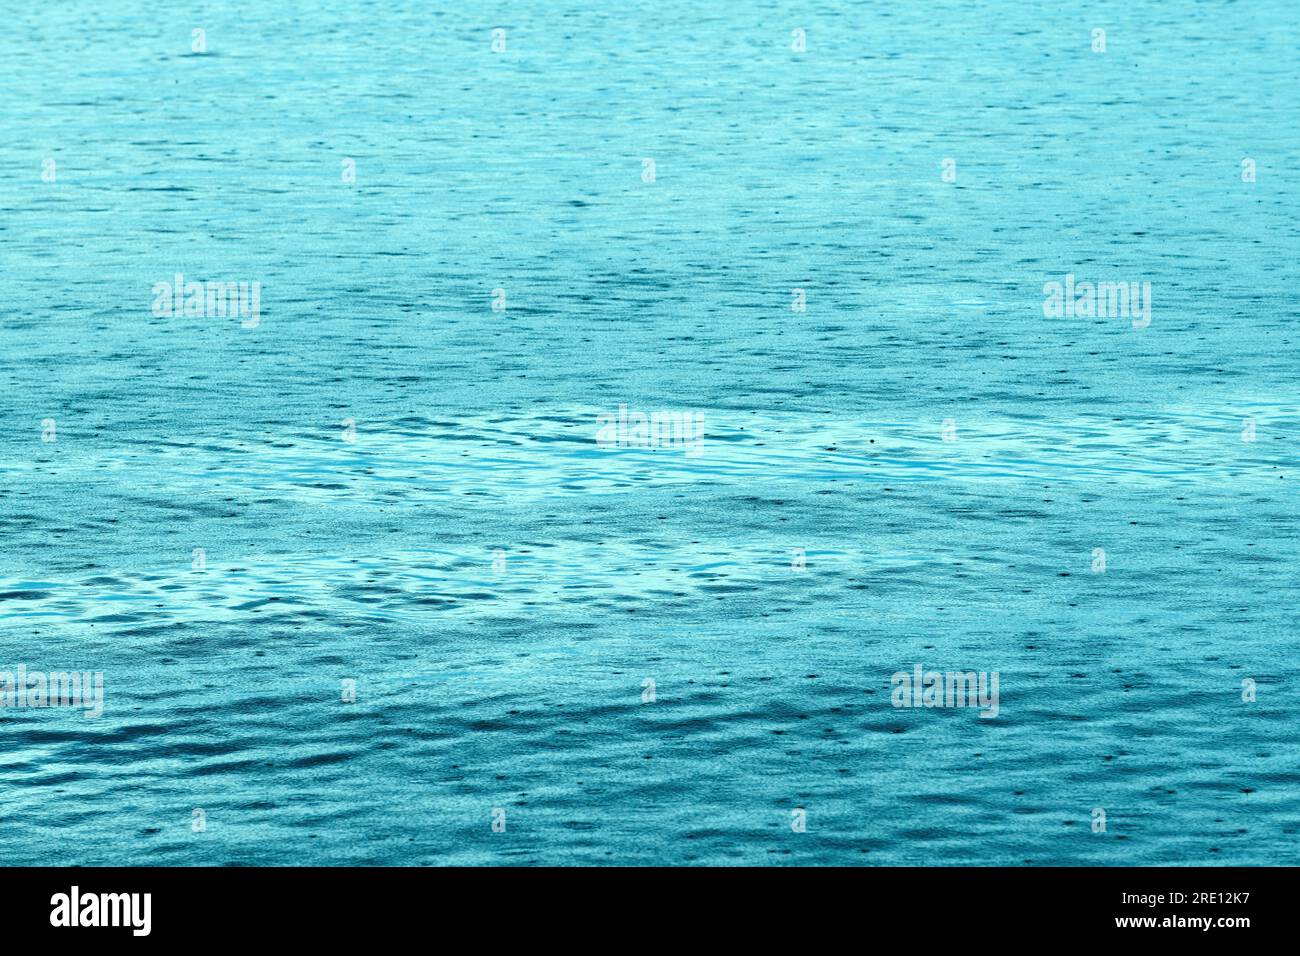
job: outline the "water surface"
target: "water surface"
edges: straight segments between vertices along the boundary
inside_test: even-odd
[[[66,708],[0,710],[0,835],[15,861],[49,864],[1300,864],[1300,728],[1297,721],[1297,199],[1300,20],[1292,3],[1091,2],[1082,13],[1020,0],[879,5],[498,3],[437,10],[415,3],[172,5],[74,2],[5,12],[0,37],[0,302],[0,668],[102,670],[107,690],[102,718]],[[1000,713],[891,707],[891,674],[926,668],[1000,672]],[[1154,320],[1043,317],[1043,287],[1065,277],[1151,282]],[[194,280],[262,282],[260,322],[152,314],[152,287],[179,272]],[[596,416],[622,406],[704,414],[702,450],[596,447]]]

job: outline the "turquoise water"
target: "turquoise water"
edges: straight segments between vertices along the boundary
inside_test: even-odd
[[[0,834],[14,862],[56,864],[1300,864],[1300,723],[1297,719],[1297,307],[1300,13],[1292,2],[1017,3],[486,4],[438,9],[410,3],[147,5],[78,1],[6,11],[0,31],[0,395],[0,669],[102,671],[103,716],[68,708],[0,708]],[[891,706],[891,674],[925,668],[1000,673],[1000,713]],[[1151,319],[1044,316],[1045,283],[1081,280],[1150,282]],[[704,415],[699,447],[599,447],[597,417],[620,408]],[[261,283],[258,316],[154,314],[155,284],[186,280]]]

